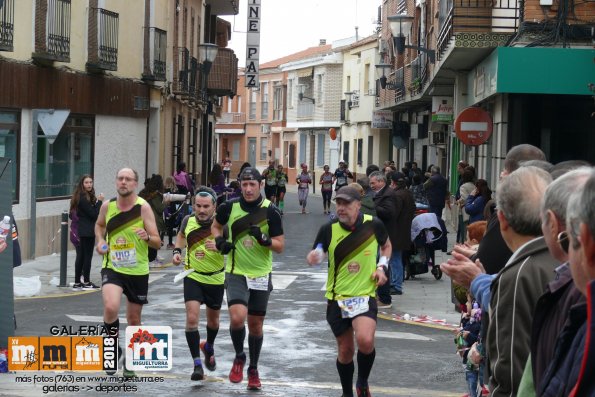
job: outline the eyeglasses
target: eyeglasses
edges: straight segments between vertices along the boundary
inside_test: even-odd
[[[565,253],[568,253],[569,249],[569,240],[568,233],[567,231],[563,231],[559,233],[557,237],[557,241],[560,246]]]

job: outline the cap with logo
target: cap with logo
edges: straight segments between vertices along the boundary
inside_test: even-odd
[[[256,168],[250,167],[246,167],[242,172],[239,178],[241,180],[239,181],[254,180],[259,182],[263,179],[260,173]]]
[[[359,191],[354,187],[350,186],[344,186],[338,190],[335,199],[337,200],[341,199],[351,203],[352,202],[356,200],[361,202],[361,195]]]

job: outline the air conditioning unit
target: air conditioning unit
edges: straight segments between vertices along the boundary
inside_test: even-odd
[[[269,134],[271,131],[271,126],[268,124],[262,124],[261,127],[261,133],[265,134]]]
[[[429,136],[430,140],[430,145],[446,145],[447,133],[443,131],[438,131],[440,132],[430,132]]]

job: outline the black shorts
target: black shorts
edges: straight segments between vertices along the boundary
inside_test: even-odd
[[[265,192],[265,197],[268,199],[273,196],[276,196],[277,192],[277,186],[270,186],[265,184],[264,190]]]
[[[352,322],[353,318],[342,318],[341,310],[336,300],[328,300],[326,318],[335,337],[339,337],[345,332],[352,327]],[[370,297],[369,300],[369,310],[366,312],[353,317],[356,318],[360,316],[369,317],[376,321],[378,311],[376,298]]]
[[[222,305],[224,290],[224,286],[222,285],[209,284],[201,283],[189,277],[184,277],[184,301],[197,301],[204,304],[209,308],[215,310],[220,310]]]
[[[122,288],[129,302],[143,305],[148,303],[147,297],[148,289],[148,283],[149,275],[129,275],[117,272],[109,268],[102,268],[101,272],[102,280],[102,286],[108,284],[114,284]]]
[[[286,192],[286,187],[278,187],[277,190],[277,195],[278,197],[281,193],[285,194]]]
[[[267,291],[261,290],[256,290],[248,289],[246,278],[245,276],[226,273],[225,276],[225,283],[227,294],[228,307],[237,304],[242,304],[248,308],[248,314],[252,315],[265,316],[266,314],[270,292],[273,290],[271,274],[269,274],[269,286]]]

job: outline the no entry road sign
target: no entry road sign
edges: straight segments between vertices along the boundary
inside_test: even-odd
[[[465,144],[471,146],[477,146],[486,142],[492,134],[493,128],[492,118],[488,112],[478,107],[469,107],[460,112],[455,121],[454,126],[457,137]]]

